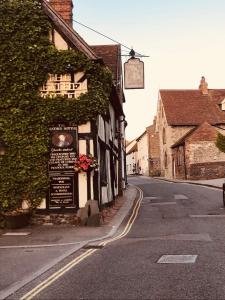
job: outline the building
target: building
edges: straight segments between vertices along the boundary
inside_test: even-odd
[[[225,159],[225,154],[220,152],[216,147],[215,143],[217,132],[225,134],[225,89],[208,89],[208,85],[204,77],[202,77],[199,88],[195,90],[160,90],[159,93],[156,126],[156,130],[159,134],[160,155],[161,175],[170,178],[205,179],[221,177],[225,177],[225,171],[224,167]]]
[[[138,152],[137,143],[136,139],[126,145],[126,167],[127,175],[133,175],[138,174],[138,155],[137,150]]]
[[[146,128],[146,129],[148,136],[148,151],[149,171],[149,176],[160,176],[161,172],[160,163],[160,155],[159,138],[159,134],[160,133],[156,132],[156,119],[154,119],[154,121],[153,125],[150,126]]]
[[[135,139],[126,146],[126,163],[127,175],[142,175],[149,176],[148,152],[148,138],[147,131],[144,131],[139,137]]]
[[[72,135],[76,142],[76,153],[88,155],[92,155],[97,158],[99,166],[99,170],[77,173],[73,169],[63,172],[57,172],[53,171],[49,172],[50,180],[50,193],[46,200],[41,204],[40,209],[61,211],[63,209],[78,209],[84,207],[88,200],[92,199],[98,201],[100,207],[108,205],[114,201],[118,195],[121,195],[126,183],[125,158],[125,129],[126,123],[123,108],[123,102],[125,102],[123,91],[122,75],[121,54],[120,45],[107,45],[89,46],[83,39],[72,27],[72,15],[73,4],[72,0],[51,0],[48,2],[43,0],[42,5],[44,12],[48,17],[52,27],[50,34],[50,38],[52,42],[58,50],[65,50],[72,49],[83,53],[86,57],[94,62],[100,62],[110,68],[113,74],[113,84],[109,101],[109,106],[106,114],[98,116],[96,121],[90,121],[84,124],[71,126],[62,122],[53,126],[50,131],[52,136]],[[75,73],[72,78],[70,73],[66,74],[49,74],[48,80],[41,90],[42,96],[59,94],[72,99],[71,101],[75,101],[78,96],[88,91],[88,81],[81,69],[81,71]],[[51,193],[52,188],[54,192],[54,187],[59,186],[59,177],[64,185],[64,192],[67,193],[66,185],[70,189],[70,193],[73,197],[69,202],[63,202],[60,196],[54,198]]]
[[[138,174],[140,175],[149,176],[149,159],[148,161],[149,156],[148,154],[149,144],[147,131],[146,130],[136,139],[137,143],[137,166]]]

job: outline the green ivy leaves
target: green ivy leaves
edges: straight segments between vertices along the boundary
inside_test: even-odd
[[[23,199],[29,200],[31,207],[35,208],[45,196],[48,185],[47,163],[48,139],[48,129],[50,125],[58,120],[80,124],[96,119],[97,115],[105,112],[107,108],[112,84],[112,75],[108,68],[87,59],[83,54],[73,50],[59,51],[49,42],[49,31],[52,26],[43,12],[41,6],[41,0],[0,0],[0,34],[1,38],[0,53],[0,142],[4,142],[7,147],[5,156],[0,156],[0,209],[13,209],[21,205]],[[62,97],[41,99],[39,89],[46,81],[49,73],[54,74],[63,74],[67,72],[68,65],[73,68],[74,72],[83,71],[88,79],[88,92],[75,100],[66,99]]]

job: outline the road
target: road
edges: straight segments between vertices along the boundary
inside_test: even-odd
[[[225,299],[225,286],[224,282],[225,274],[225,213],[222,207],[222,194],[220,190],[186,184],[171,183],[142,177],[137,177],[129,180],[129,182],[138,186],[144,191],[144,197],[138,215],[129,233],[123,238],[108,244],[104,247],[97,250],[63,275],[36,295],[33,299],[175,299],[179,300],[184,299]],[[45,278],[41,278],[15,295],[13,295],[8,299],[14,299],[25,294],[49,275],[45,273]],[[78,255],[88,250],[82,250]],[[162,257],[169,254],[169,257]]]

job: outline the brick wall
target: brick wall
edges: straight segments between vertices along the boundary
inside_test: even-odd
[[[202,163],[192,164],[189,166],[188,175],[187,179],[198,180],[221,178],[224,178],[225,176],[225,162],[209,162],[207,163]]]
[[[52,7],[53,7],[55,11],[59,13],[66,22],[71,26],[72,26],[73,12],[73,4],[72,0],[50,0],[49,2]]]

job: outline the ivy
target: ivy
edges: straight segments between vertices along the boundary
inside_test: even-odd
[[[112,85],[112,77],[109,69],[100,64],[87,59],[82,53],[74,50],[58,51],[49,40],[49,31],[52,26],[42,9],[40,0],[0,0],[0,34],[1,38],[0,49],[0,141],[6,145],[6,152],[4,156],[0,156],[0,208],[10,210],[19,207],[24,199],[28,200],[33,208],[37,206],[45,195],[49,184],[47,170],[48,154],[48,143],[49,135],[48,128],[53,124],[61,121],[74,124],[82,124],[90,120],[96,120],[97,115],[106,112],[108,101]],[[75,72],[84,71],[88,82],[88,92],[73,100],[62,97],[50,98],[41,98],[40,93],[40,88],[47,80],[49,74],[63,74],[68,73],[68,65]]]
[[[218,133],[217,136],[216,145],[219,150],[223,152],[225,152],[225,136],[220,133]]]

